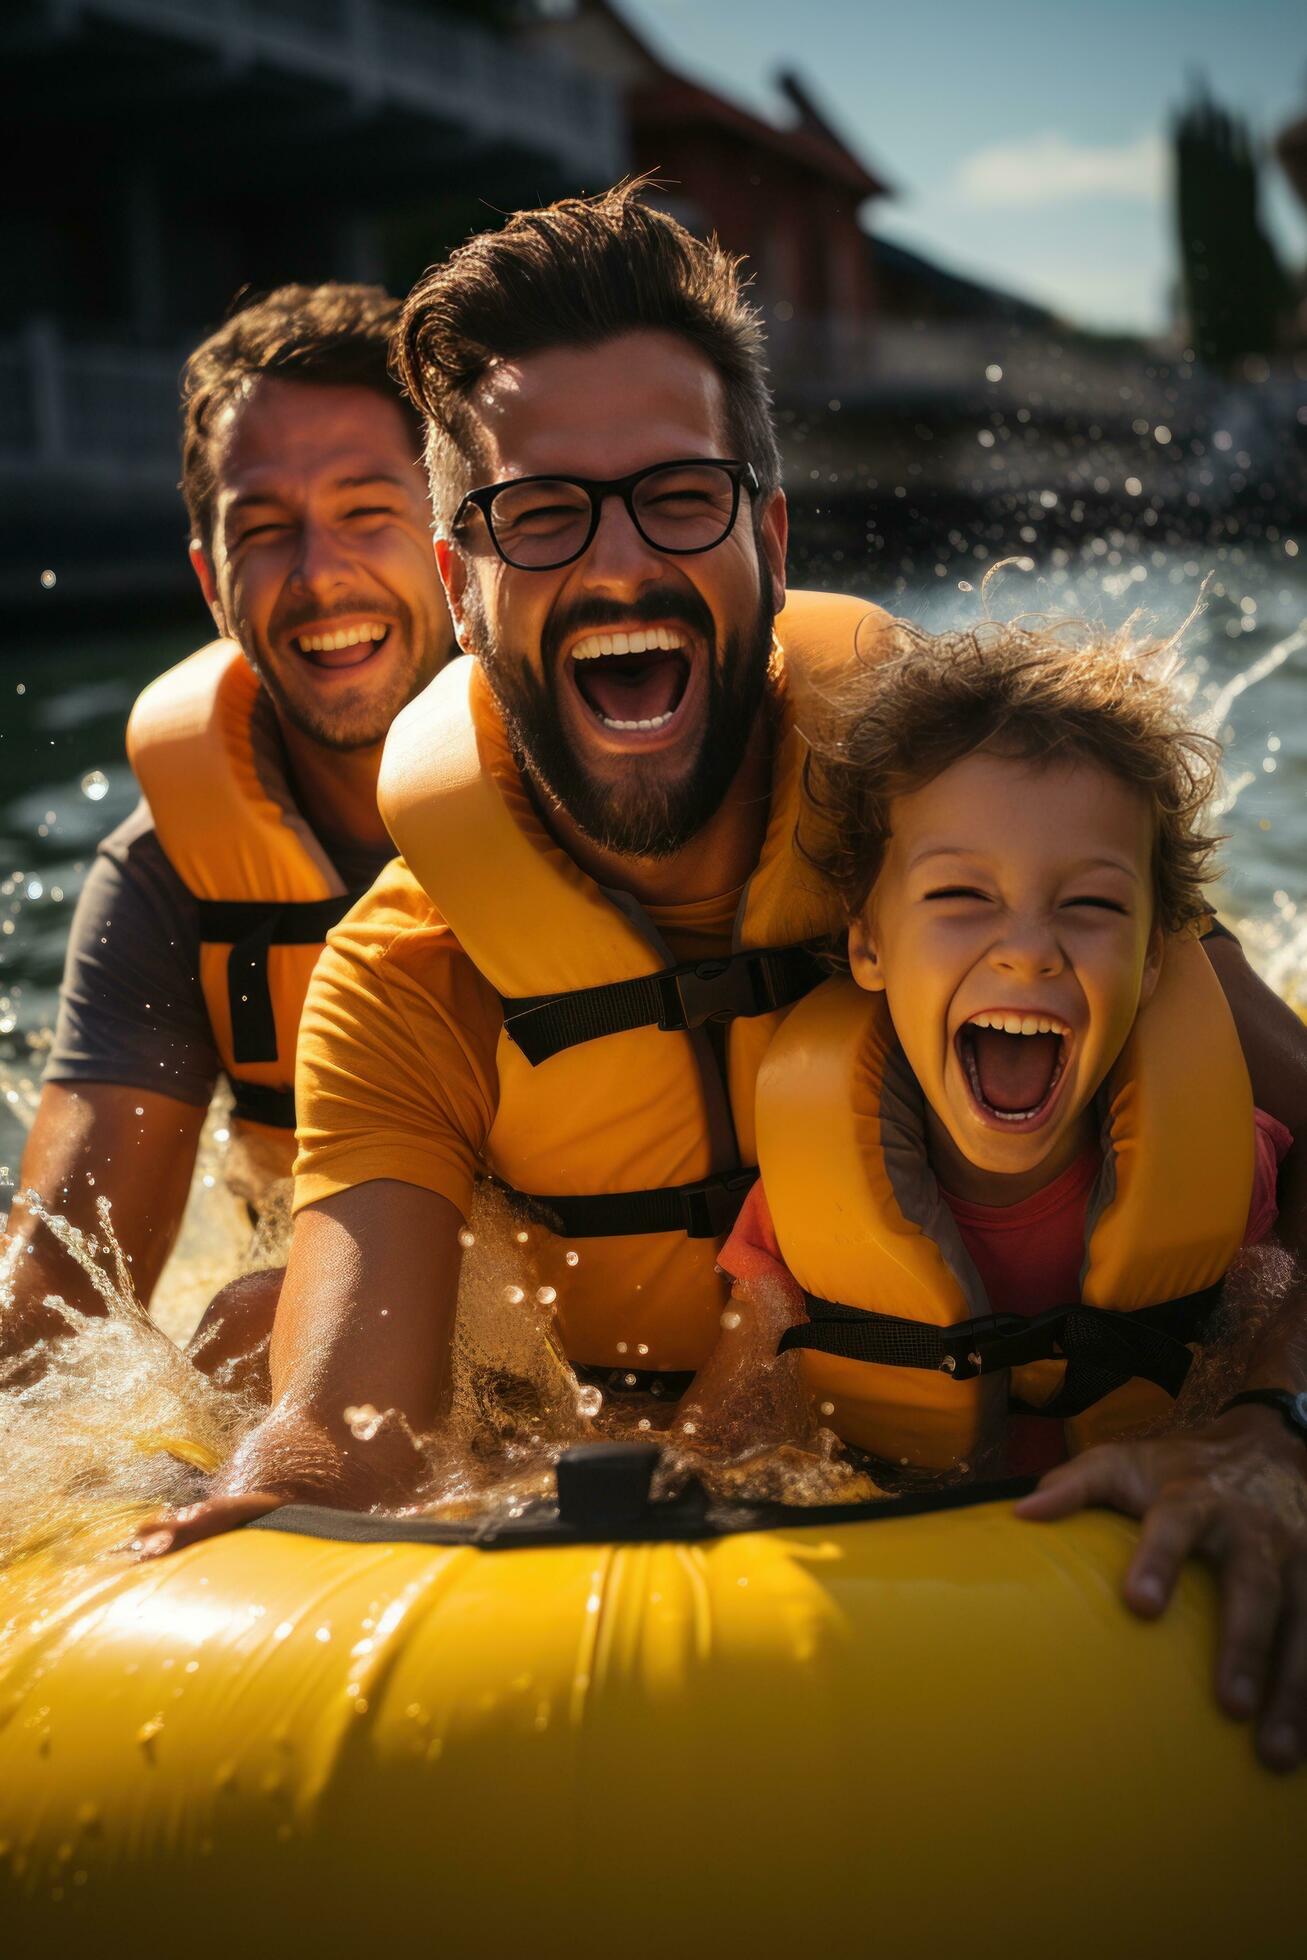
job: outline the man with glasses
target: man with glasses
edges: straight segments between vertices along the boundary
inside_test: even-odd
[[[403,855],[328,944],[301,1027],[296,1232],[271,1344],[275,1407],[203,1506],[162,1521],[142,1546],[151,1555],[295,1499],[360,1505],[403,1499],[418,1467],[411,1436],[438,1421],[468,1207],[479,1175],[514,1189],[530,1221],[519,1283],[555,1305],[569,1356],[611,1382],[678,1393],[718,1348],[726,1299],[714,1257],[748,1181],[752,1067],[773,1015],[808,984],[801,944],[827,923],[793,855],[795,607],[778,622],[786,668],[773,664],[773,623],[783,603],[786,519],[757,318],[744,302],[733,263],[625,190],[516,216],[501,232],[473,239],[409,296],[398,336],[404,384],[426,415],[438,562],[460,642],[478,657],[449,670],[395,722],[383,766],[380,805]],[[1303,1545],[1271,1505],[1226,1503],[1231,1476],[1300,1475],[1302,1446],[1267,1408],[1242,1408],[1186,1438],[1091,1451],[1080,1501],[1112,1501],[1149,1519],[1132,1605],[1159,1611],[1187,1550],[1202,1545],[1228,1573],[1222,1695],[1232,1714],[1254,1712],[1283,1595],[1283,1665],[1263,1732],[1305,1723]],[[1307,1115],[1302,1030],[1246,973],[1223,975],[1242,1026],[1258,1100],[1291,1125]],[[884,615],[833,600],[835,648],[875,657]],[[1268,1384],[1293,1376],[1292,1328],[1258,1356]],[[384,1412],[359,1441],[345,1411]]]

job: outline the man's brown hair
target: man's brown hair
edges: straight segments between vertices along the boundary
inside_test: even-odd
[[[698,240],[673,218],[643,201],[649,180],[639,178],[593,198],[570,198],[541,209],[518,212],[499,230],[476,235],[424,275],[404,304],[395,346],[397,370],[410,396],[429,420],[427,458],[433,489],[446,502],[465,488],[458,462],[476,462],[475,428],[467,408],[477,384],[494,363],[556,348],[593,346],[630,331],[659,330],[679,335],[704,354],[722,378],[728,449],[757,471],[761,502],[779,486],[780,465],[767,381],[761,318],[744,296],[737,259],[723,250],[716,239]]]
[[[1203,814],[1216,786],[1221,752],[1218,742],[1187,724],[1173,663],[1174,641],[1137,643],[1128,626],[1115,633],[1069,621],[1018,620],[932,634],[906,622],[896,622],[893,650],[881,662],[861,662],[848,672],[813,712],[804,777],[809,804],[804,854],[835,888],[850,922],[862,913],[884,862],[895,799],[923,788],[954,763],[982,751],[1030,763],[1088,761],[1139,790],[1154,811],[1153,888],[1156,920],[1167,930],[1179,929],[1208,910],[1203,891],[1220,838],[1202,829]]]
[[[182,489],[194,537],[209,543],[213,492],[212,433],[217,416],[259,376],[323,385],[367,387],[395,402],[417,427],[411,405],[402,397],[389,367],[390,343],[401,304],[378,286],[332,283],[313,286],[289,283],[263,296],[252,296],[191,354],[181,373]]]

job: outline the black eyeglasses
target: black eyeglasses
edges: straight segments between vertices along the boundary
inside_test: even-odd
[[[737,517],[742,487],[756,493],[759,483],[752,464],[731,460],[693,458],[650,466],[620,478],[604,480],[531,475],[469,491],[456,510],[450,530],[457,532],[471,507],[481,512],[497,554],[517,569],[556,569],[574,561],[586,551],[597,530],[603,502],[610,496],[620,497],[639,535],[656,551],[686,556],[714,549],[730,535]]]

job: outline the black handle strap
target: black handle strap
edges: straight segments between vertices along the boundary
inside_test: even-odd
[[[231,946],[227,967],[227,988],[232,1030],[233,1058],[236,1064],[274,1062],[278,1059],[276,1024],[268,977],[268,955],[272,945],[311,945],[323,943],[328,933],[363,894],[357,891],[313,901],[291,902],[259,901],[197,901],[201,943]]]
[[[820,941],[790,947],[756,949],[713,960],[688,962],[648,976],[568,992],[502,999],[505,1030],[533,1066],[566,1049],[608,1035],[649,1027],[676,1033],[698,1028],[710,1019],[750,1017],[770,1012],[798,1000],[827,976],[819,957]]]
[[[758,1173],[755,1168],[742,1168],[679,1186],[628,1192],[553,1196],[523,1193],[504,1184],[498,1185],[528,1216],[558,1236],[570,1239],[681,1231],[691,1238],[723,1238],[730,1230]]]
[[[935,1370],[959,1381],[1045,1359],[1063,1359],[1068,1363],[1064,1383],[1049,1403],[1037,1408],[1014,1402],[1019,1412],[1061,1419],[1076,1415],[1135,1376],[1150,1380],[1174,1397],[1184,1382],[1193,1358],[1187,1343],[1201,1338],[1220,1293],[1219,1284],[1153,1307],[1119,1312],[1081,1305],[1059,1307],[1029,1318],[1010,1314],[985,1315],[944,1328],[857,1309],[805,1294],[810,1320],[785,1332],[776,1350],[809,1349],[880,1365]]]
[[[280,1089],[237,1079],[233,1084],[233,1113],[237,1119],[292,1132],[296,1129],[296,1109],[293,1089]]]

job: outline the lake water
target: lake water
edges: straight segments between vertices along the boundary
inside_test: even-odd
[[[1035,569],[1005,573],[993,610],[1047,610],[1115,622],[1140,606],[1168,631],[1184,618],[1210,574],[1205,607],[1185,641],[1205,709],[1223,701],[1231,804],[1224,821],[1230,837],[1221,894],[1222,916],[1247,931],[1248,950],[1279,991],[1302,1001],[1307,992],[1307,642],[1307,525],[1300,554],[1293,538],[1257,548],[1155,548],[1118,531],[1053,553]],[[40,1061],[30,1050],[52,1023],[68,919],[98,839],[132,809],[136,790],[122,750],[125,719],[139,688],[205,636],[199,611],[181,621],[148,624],[139,631],[90,629],[11,644],[0,663],[0,1057],[5,1066],[7,1106],[0,1106],[0,1163],[16,1174],[20,1108],[34,1093]],[[933,626],[977,617],[981,601],[971,588],[985,569],[959,554],[940,575],[890,580],[824,576],[821,564],[807,565],[805,583],[857,586],[873,599]]]

